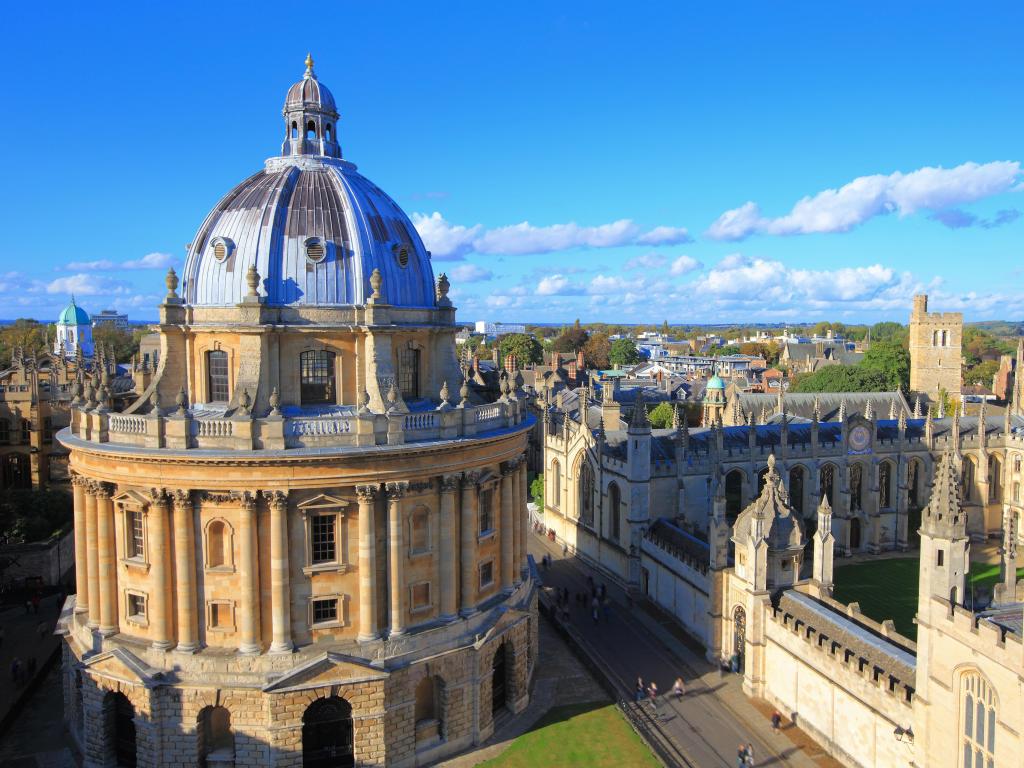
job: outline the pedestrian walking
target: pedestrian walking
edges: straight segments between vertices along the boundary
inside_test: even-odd
[[[746,768],[747,764],[747,753],[746,744],[740,743],[737,749],[737,768]]]
[[[648,689],[648,696],[650,700],[652,709],[655,716],[658,716],[658,699],[657,701],[658,691],[656,682],[652,681]]]
[[[754,751],[752,743],[747,743],[746,748],[746,765],[750,767],[754,766]]]
[[[673,685],[673,689],[672,690],[677,700],[681,700],[685,695],[685,685],[683,680],[681,677],[677,677]]]
[[[599,605],[597,597],[596,596],[592,598],[591,605],[592,618],[595,625],[598,624],[599,617],[598,613]]]
[[[643,681],[642,677],[638,677],[636,685],[635,694],[635,701],[639,704],[643,699],[645,690]]]
[[[601,603],[603,618],[607,624],[609,617],[610,601],[606,596]]]
[[[605,584],[601,583],[599,590],[599,596],[602,601],[607,598],[607,588]]]
[[[782,719],[781,713],[776,709],[771,716],[771,722],[772,728],[775,733],[779,733]]]

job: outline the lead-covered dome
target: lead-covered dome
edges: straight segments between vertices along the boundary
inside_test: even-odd
[[[342,159],[336,135],[337,115],[331,93],[316,80],[309,57],[304,79],[290,88],[284,109],[285,135],[281,156],[266,160],[265,169],[248,178],[224,196],[203,223],[190,246],[184,270],[183,293],[186,303],[197,306],[227,306],[241,303],[248,292],[246,273],[253,264],[261,277],[259,292],[270,305],[362,305],[373,292],[369,280],[375,268],[383,278],[381,293],[387,304],[410,307],[432,307],[436,304],[430,257],[409,218],[390,197],[358,172],[355,165]]]

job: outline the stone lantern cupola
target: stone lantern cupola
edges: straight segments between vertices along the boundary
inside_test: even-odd
[[[333,96],[327,88],[319,82],[313,69],[314,61],[308,53],[305,61],[306,67],[303,79],[291,86],[288,91],[283,111],[286,133],[282,148],[282,156],[307,155],[341,158],[341,150],[337,138],[337,121],[339,117]]]

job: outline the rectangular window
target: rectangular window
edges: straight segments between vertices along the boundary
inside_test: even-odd
[[[944,563],[944,551],[940,549],[937,552],[937,566],[942,567]]]
[[[481,590],[493,584],[493,561],[488,561],[481,564],[479,568],[479,586]]]
[[[126,513],[127,550],[129,558],[134,558],[143,559],[145,554],[144,549],[144,535],[143,516],[141,511],[135,510],[131,510]]]
[[[211,628],[220,629],[232,629],[231,608],[231,603],[219,602],[210,604],[210,624]]]
[[[31,422],[26,419],[22,419],[21,424],[21,442],[26,444],[30,442]]]
[[[144,620],[146,617],[146,598],[142,595],[129,593],[128,598],[127,613],[129,619]]]
[[[336,517],[332,515],[316,515],[311,518],[311,555],[313,564],[331,562],[335,562],[337,558],[336,553]]]
[[[313,601],[313,624],[317,624],[329,622],[336,622],[338,619],[338,602],[337,598],[331,598],[327,599],[317,599]]]
[[[420,360],[420,350],[406,348],[399,351],[399,365],[398,375],[400,392],[403,398],[420,398],[419,382]]]
[[[411,608],[413,611],[426,609],[430,607],[431,602],[430,593],[430,582],[422,582],[424,583],[414,584],[411,588]]]
[[[480,492],[479,505],[479,534],[484,535],[492,530],[493,522],[492,518],[494,498],[494,493],[492,489],[486,489]]]
[[[0,444],[8,444],[10,441],[10,426],[7,419],[0,419]]]
[[[430,537],[429,514],[427,510],[420,508],[412,513],[410,524],[410,550],[411,554],[418,554],[430,551]]]
[[[325,404],[332,404],[336,403],[335,384],[335,353],[323,350],[311,350],[300,353],[300,396],[302,405]]]
[[[229,397],[228,355],[225,351],[219,350],[207,352],[208,384],[210,402],[227,402]]]

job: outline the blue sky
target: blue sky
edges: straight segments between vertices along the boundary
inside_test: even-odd
[[[1024,318],[1021,267],[1024,201],[1022,3],[826,3],[753,4],[491,3],[400,4],[335,2],[300,11],[275,3],[179,3],[168,5],[17,4],[6,10],[2,71],[7,183],[0,189],[5,235],[0,242],[0,317],[54,318],[72,290],[89,311],[114,306],[139,319],[155,318],[167,264],[181,265],[185,246],[218,198],[280,149],[280,107],[287,87],[301,77],[307,48],[339,104],[344,154],[410,213],[434,254],[435,271],[449,273],[460,320],[670,322],[907,319],[912,293],[927,290],[936,309],[963,310],[969,320]]]

